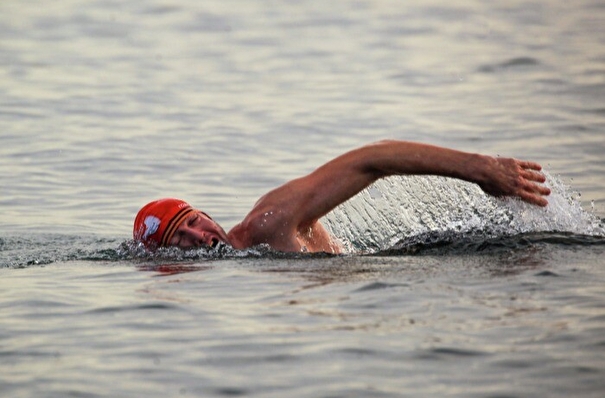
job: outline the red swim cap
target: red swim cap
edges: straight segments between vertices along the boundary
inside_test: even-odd
[[[153,248],[168,245],[178,227],[191,213],[197,211],[187,203],[179,199],[170,198],[166,198],[150,202],[139,211],[134,221],[133,234],[134,240],[141,242],[148,248]]]

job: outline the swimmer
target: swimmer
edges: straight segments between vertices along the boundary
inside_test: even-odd
[[[221,242],[228,244],[237,249],[243,249],[262,244],[268,245],[275,250],[285,252],[317,252],[340,253],[342,249],[337,242],[320,223],[320,218],[379,179],[393,175],[434,175],[455,178],[477,184],[487,194],[498,197],[516,197],[526,202],[539,206],[546,206],[550,190],[544,186],[545,176],[540,172],[541,166],[537,163],[470,153],[425,144],[403,141],[385,140],[355,149],[337,157],[307,175],[288,182],[262,196],[243,220],[227,232],[207,214],[194,208],[182,200],[170,198],[157,200],[145,205],[136,216],[133,232],[134,239],[151,250],[161,247],[175,246],[184,249],[203,247],[214,247]]]

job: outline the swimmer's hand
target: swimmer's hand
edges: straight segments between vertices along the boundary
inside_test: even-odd
[[[487,162],[487,166],[479,174],[481,175],[477,182],[484,192],[497,197],[504,197],[508,196],[517,197],[528,203],[544,207],[549,203],[545,197],[551,193],[550,189],[542,185],[546,180],[544,174],[540,172],[542,168],[538,163],[508,158],[496,158],[487,156],[483,158]]]

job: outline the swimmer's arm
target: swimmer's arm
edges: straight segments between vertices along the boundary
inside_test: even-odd
[[[289,182],[266,195],[260,202],[276,204],[287,212],[290,220],[301,228],[306,228],[340,204],[352,197],[378,179],[392,175],[436,175],[455,178],[478,184],[487,193],[494,196],[514,196],[534,205],[544,206],[548,203],[544,197],[550,193],[549,189],[541,185],[545,180],[544,174],[540,173],[541,167],[536,163],[507,158],[497,158],[418,143],[388,140],[375,143],[348,152],[328,162],[307,176]]]

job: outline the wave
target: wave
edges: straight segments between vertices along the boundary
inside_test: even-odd
[[[199,249],[184,251],[177,248],[164,248],[151,253],[132,240],[86,238],[61,235],[32,238],[8,237],[0,238],[0,268],[26,268],[32,266],[43,266],[54,263],[78,261],[82,262],[113,263],[123,262],[136,265],[142,269],[154,270],[160,266],[187,267],[187,264],[197,264],[193,269],[198,270],[200,264],[213,261],[240,259],[282,259],[286,260],[299,259],[315,259],[335,256],[324,253],[287,253],[275,252],[267,246],[261,246],[244,250],[237,250],[225,245],[212,249]],[[355,256],[360,255],[395,256],[408,255],[453,255],[479,253],[488,254],[496,254],[502,251],[518,250],[539,245],[577,246],[581,247],[594,246],[605,246],[605,237],[600,236],[555,232],[529,233],[488,238],[479,230],[474,233],[445,233],[433,232],[406,238],[386,249],[369,252],[358,252],[346,254]]]
[[[338,207],[326,217],[324,223],[329,231],[340,240],[349,253],[373,253],[421,244],[429,244],[468,239],[486,240],[525,234],[548,232],[566,233],[583,236],[605,237],[605,224],[594,214],[583,209],[579,200],[579,194],[574,192],[559,179],[546,173],[548,186],[551,190],[548,207],[542,208],[514,199],[498,199],[486,195],[477,185],[449,178],[430,176],[398,176],[380,180],[349,201]]]
[[[168,248],[161,248],[153,252],[149,251],[141,244],[130,239],[126,240],[102,238],[91,236],[75,236],[60,234],[42,234],[40,235],[23,237],[19,236],[10,236],[0,237],[0,268],[24,268],[32,266],[44,266],[52,263],[78,261],[105,263],[125,262],[148,266],[171,263],[183,264],[192,262],[199,263],[224,259],[257,258],[314,258],[330,256],[324,253],[313,254],[301,253],[282,253],[273,251],[269,246],[263,245],[243,250],[237,250],[226,244],[220,244],[214,248],[201,248],[190,250],[183,250],[174,247]]]
[[[525,233],[516,235],[487,238],[479,231],[475,233],[455,234],[437,234],[433,233],[419,236],[410,239],[406,239],[390,248],[376,252],[375,255],[446,255],[469,254],[496,254],[502,252],[518,251],[523,249],[542,245],[571,246],[605,246],[605,236],[583,235],[561,232],[541,232]]]
[[[58,262],[94,262],[104,264],[126,263],[136,265],[139,269],[157,271],[169,265],[170,270],[199,270],[204,264],[222,260],[246,259],[281,260],[311,260],[335,256],[324,253],[287,253],[275,252],[265,245],[244,250],[237,250],[227,245],[220,245],[213,249],[203,248],[185,251],[175,248],[163,248],[155,252],[149,252],[139,244],[131,240],[105,239],[56,235],[52,236],[45,235],[36,237],[0,237],[0,268],[25,268],[33,266],[43,266]],[[576,234],[567,232],[534,232],[508,236],[486,237],[482,231],[475,231],[470,233],[442,232],[436,231],[402,239],[390,247],[381,250],[344,254],[350,256],[463,255],[472,254],[496,255],[502,252],[520,251],[530,247],[545,245],[582,247],[605,246],[605,236]]]

